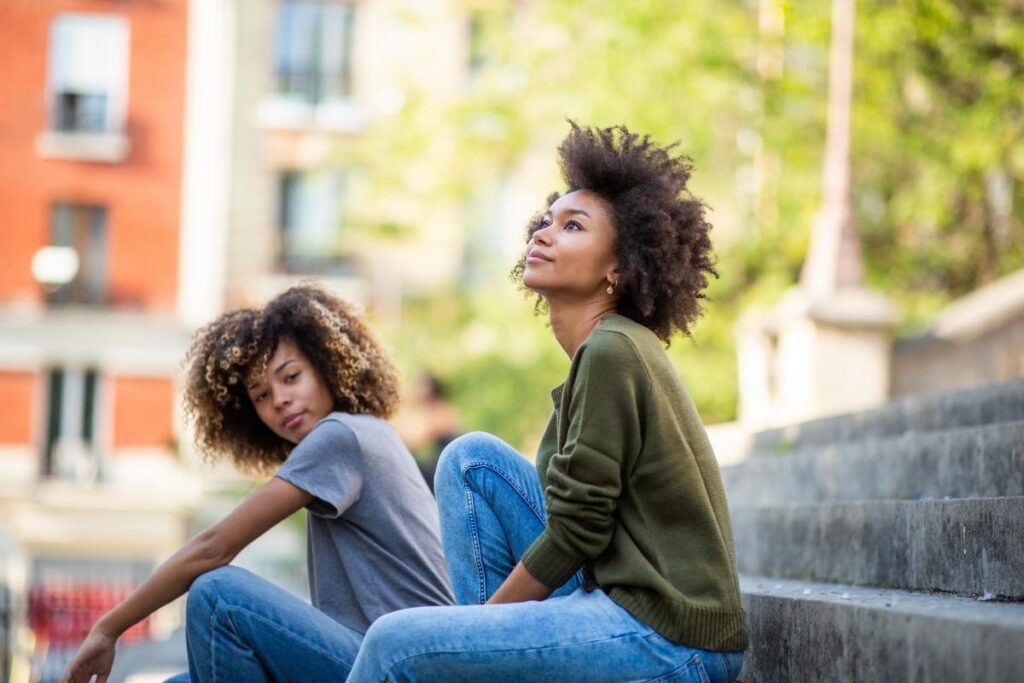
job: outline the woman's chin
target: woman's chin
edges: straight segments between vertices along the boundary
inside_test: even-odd
[[[542,291],[544,288],[543,278],[539,277],[534,273],[529,272],[529,268],[523,275],[522,282],[524,287],[538,294],[542,295]]]
[[[546,290],[544,288],[542,283],[528,282],[524,277],[523,283],[524,287],[534,293],[538,295],[543,297]]]

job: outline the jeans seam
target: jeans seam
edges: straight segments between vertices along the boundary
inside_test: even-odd
[[[469,653],[476,655],[488,654],[517,653],[535,652],[555,649],[569,645],[587,645],[613,641],[625,638],[637,637],[637,634],[624,634],[615,636],[597,638],[571,643],[556,644],[540,647],[495,649],[491,650],[450,650],[421,652],[408,655],[400,658],[390,664],[384,671],[384,680],[389,680],[392,670],[398,666],[415,659],[449,655],[463,655]]]
[[[675,678],[680,674],[694,667],[698,667],[698,674],[704,674],[700,676],[701,681],[709,681],[709,676],[703,663],[699,656],[699,653],[695,653],[685,662],[674,670],[660,676],[651,679],[651,683],[656,683],[660,681],[670,681]]]
[[[482,549],[479,537],[478,526],[476,520],[476,513],[473,498],[473,494],[468,483],[463,476],[463,483],[469,517],[471,537],[474,549],[474,559],[478,574],[478,604],[484,604],[486,596],[486,578],[482,558]]]
[[[211,613],[210,618],[209,631],[211,635],[210,640],[210,662],[212,683],[217,683],[217,667],[216,644],[217,640],[216,633],[216,625],[219,612],[223,603],[223,599],[217,599],[214,604],[214,608]]]
[[[214,610],[214,618],[223,605],[229,619],[231,610],[245,613],[251,617],[271,626],[288,633],[294,637],[304,641],[310,649],[335,662],[344,666],[351,667],[351,664],[345,662],[334,656],[328,651],[312,643],[307,639],[300,636],[289,629],[272,620],[244,607],[228,605],[223,598],[217,600]],[[216,683],[216,660],[214,656],[213,647],[217,639],[211,636],[211,652],[213,675],[213,683]],[[251,648],[255,655],[257,650]]]
[[[473,492],[468,479],[469,471],[475,469],[486,469],[501,478],[519,497],[542,524],[546,524],[546,516],[535,508],[524,491],[501,469],[486,461],[472,461],[462,466],[461,477],[466,497],[475,557],[475,562],[478,573],[478,604],[485,604],[487,596],[486,573],[483,563],[483,556],[473,499]]]
[[[514,490],[542,524],[546,524],[546,512],[537,510],[521,487],[514,481],[502,470],[496,467],[492,463],[486,461],[472,462],[465,465],[462,473],[464,481],[470,469],[486,468],[500,477]]]

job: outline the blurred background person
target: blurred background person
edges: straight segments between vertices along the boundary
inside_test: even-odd
[[[441,379],[429,372],[423,372],[414,383],[410,399],[404,403],[395,423],[400,435],[408,448],[413,452],[424,478],[433,492],[434,474],[441,451],[460,434],[459,414],[457,408],[448,401],[446,388]]]

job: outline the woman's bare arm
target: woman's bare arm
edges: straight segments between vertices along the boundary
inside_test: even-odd
[[[96,661],[112,661],[114,641],[128,629],[186,592],[198,576],[229,563],[245,547],[272,527],[311,501],[310,494],[279,478],[273,478],[251,494],[230,513],[217,523],[199,533],[160,566],[141,585],[119,604],[101,617],[93,627],[90,635],[66,671],[64,681],[88,681],[94,673],[105,679],[110,663],[97,667]]]

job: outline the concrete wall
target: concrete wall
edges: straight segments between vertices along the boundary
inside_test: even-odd
[[[1006,322],[971,339],[949,339],[932,334],[898,341],[894,344],[892,356],[892,395],[897,396],[915,393],[927,393],[968,387],[984,383],[1024,376],[1024,317]]]

